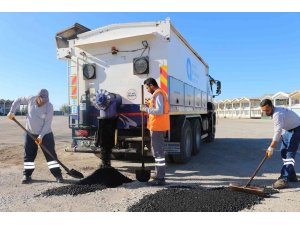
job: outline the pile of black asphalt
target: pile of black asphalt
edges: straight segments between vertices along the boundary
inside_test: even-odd
[[[72,195],[74,196],[91,192],[102,190],[108,188],[114,188],[126,183],[132,182],[132,180],[122,174],[113,167],[107,168],[101,168],[96,170],[92,174],[76,183],[71,185],[65,185],[60,187],[49,189],[40,194],[43,196],[47,196],[45,197],[56,195],[56,196],[65,195]]]
[[[163,189],[153,194],[146,196],[137,203],[129,208],[128,211],[133,212],[237,212],[247,208],[247,209],[251,209],[255,204],[259,204],[264,198],[253,194],[246,193],[233,191],[228,188],[223,187],[219,188],[207,189],[196,187],[174,187]]]

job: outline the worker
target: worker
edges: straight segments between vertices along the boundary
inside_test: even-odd
[[[283,166],[281,170],[281,174],[277,181],[272,186],[277,189],[282,189],[288,187],[288,182],[296,182],[298,181],[294,167],[295,161],[295,157],[300,141],[300,117],[294,112],[286,108],[278,107],[274,107],[271,100],[265,98],[260,104],[262,111],[268,116],[272,116],[274,124],[274,134],[273,139],[271,143],[266,152],[266,155],[268,158],[272,156],[274,149],[280,140],[283,129],[285,132],[284,137],[282,140],[281,150],[281,154],[283,162]]]
[[[51,129],[51,125],[53,117],[53,105],[49,101],[49,95],[47,89],[41,89],[36,96],[22,97],[16,99],[13,103],[7,117],[12,120],[15,118],[15,113],[17,109],[21,105],[28,105],[28,111],[26,119],[26,129],[37,139],[33,140],[26,132],[25,138],[24,151],[24,166],[22,184],[28,184],[32,182],[31,176],[35,168],[35,164],[34,161],[37,155],[38,145],[43,144],[50,152],[55,158],[53,158],[47,153],[42,149],[51,173],[53,174],[56,179],[57,183],[63,183],[63,179],[60,167],[56,160],[57,156],[55,150],[55,146],[54,137]]]
[[[117,126],[118,117],[117,116],[113,116],[113,117],[104,119],[98,118],[98,133],[96,141],[95,146],[100,147],[100,160],[101,158],[100,168],[110,168],[111,166],[111,157],[112,149],[115,145],[115,130]]]
[[[165,185],[165,155],[163,147],[164,145],[164,138],[166,131],[170,130],[169,107],[167,95],[164,90],[159,87],[155,79],[151,78],[147,78],[144,82],[145,87],[148,92],[152,94],[152,98],[149,102],[149,104],[141,105],[140,110],[148,113],[149,115],[147,128],[150,130],[151,142],[151,150],[155,160],[155,168],[156,174],[153,180],[149,184],[153,186],[161,186]]]

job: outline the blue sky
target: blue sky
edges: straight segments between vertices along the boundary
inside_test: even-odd
[[[126,13],[0,13],[0,28],[1,32],[0,39],[0,99],[14,99],[20,96],[34,95],[41,88],[47,88],[50,93],[50,99],[56,109],[68,102],[67,95],[67,67],[65,62],[56,59],[56,52],[54,39],[55,33],[72,25],[77,22],[91,29],[114,23],[136,22],[161,20],[170,17],[173,24],[210,66],[210,73],[213,77],[222,81],[222,94],[218,99],[242,97],[259,97],[266,93],[275,93],[279,91],[291,92],[300,88],[300,13],[188,13]]]

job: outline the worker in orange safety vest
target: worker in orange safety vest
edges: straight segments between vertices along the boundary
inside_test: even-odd
[[[164,145],[164,138],[166,131],[170,130],[169,106],[167,94],[159,87],[155,79],[151,78],[147,78],[144,82],[145,87],[148,92],[152,94],[152,99],[148,103],[140,106],[140,111],[148,112],[149,116],[147,126],[150,131],[151,141],[151,150],[153,155],[155,159],[155,164],[156,176],[149,184],[153,186],[161,186],[165,185],[165,155],[163,147]]]

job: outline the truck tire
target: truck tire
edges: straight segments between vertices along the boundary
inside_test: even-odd
[[[202,144],[201,135],[201,124],[199,119],[196,119],[192,120],[192,135],[193,139],[192,141],[193,145],[192,150],[192,155],[196,155],[200,152],[201,148],[201,142]]]
[[[216,123],[215,118],[216,120],[215,114],[211,114],[213,115],[209,118],[209,124],[208,137],[206,138],[206,142],[209,143],[214,141],[215,139]]]
[[[178,155],[173,155],[173,161],[176,163],[186,163],[190,160],[192,153],[192,130],[190,121],[186,120],[185,121],[181,129],[180,146],[180,154]]]

